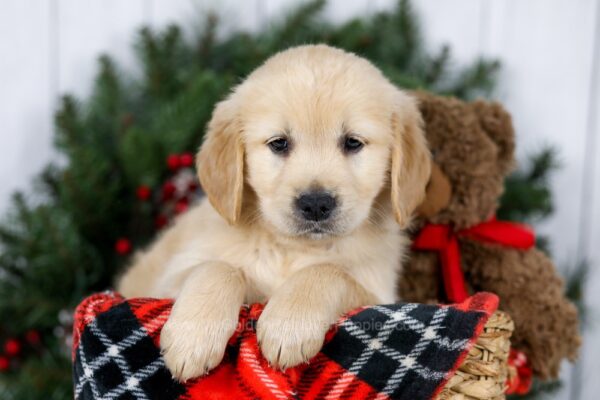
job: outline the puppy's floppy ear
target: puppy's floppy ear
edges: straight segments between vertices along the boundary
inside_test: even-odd
[[[203,143],[196,157],[196,166],[201,185],[213,207],[231,224],[238,222],[241,214],[244,183],[244,146],[241,133],[241,125],[237,113],[237,108],[233,100],[229,98],[217,104],[215,108]]]
[[[480,125],[483,130],[492,140],[496,145],[498,149],[498,167],[502,174],[509,174],[515,165],[514,153],[515,149],[515,135],[511,117],[507,110],[501,104],[494,102],[489,102],[481,100],[477,100],[469,105],[479,120]]]
[[[413,212],[425,197],[425,191],[431,172],[431,158],[423,130],[423,121],[415,100],[402,92],[398,92],[397,110],[392,117],[392,127],[394,138],[391,154],[390,181],[391,191],[391,203],[396,220],[401,227],[406,227],[410,222]]]

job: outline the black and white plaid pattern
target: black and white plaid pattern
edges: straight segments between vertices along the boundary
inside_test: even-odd
[[[200,399],[221,400],[228,398],[251,400],[262,398],[302,398],[323,400],[378,399],[432,399],[456,369],[466,351],[497,304],[496,296],[484,293],[475,296],[464,303],[450,307],[429,305],[401,304],[374,306],[358,310],[339,322],[320,353],[309,366],[286,373],[268,368],[261,357],[252,326],[263,308],[258,304],[241,311],[240,326],[247,327],[228,350],[228,355],[218,373],[183,384],[174,381],[164,364],[157,341],[160,330],[168,317],[171,301],[156,299],[135,299],[127,301],[111,294],[89,296],[77,309],[74,337],[74,397],[78,400]]]
[[[357,377],[373,386],[379,393],[378,398],[409,399],[430,399],[451,368],[449,362],[453,363],[467,346],[472,335],[472,329],[480,322],[477,313],[462,313],[452,308],[412,304],[395,304],[373,307],[347,319],[339,327],[335,341],[325,346],[323,352],[348,371],[332,383],[332,389],[328,398],[340,398]]]
[[[183,386],[172,380],[157,347],[132,312],[127,303],[123,303],[100,315],[86,327],[82,334],[81,342],[76,351],[74,367],[74,396],[76,400],[101,399],[109,400],[118,399],[132,399],[138,400],[161,399],[168,400],[177,398],[186,391]]]

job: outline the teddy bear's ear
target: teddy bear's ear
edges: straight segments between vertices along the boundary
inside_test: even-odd
[[[483,130],[492,140],[498,146],[498,163],[499,167],[504,174],[508,174],[513,168],[515,164],[514,156],[515,144],[515,135],[511,115],[498,103],[479,100],[472,103],[472,110],[477,115],[480,125]]]

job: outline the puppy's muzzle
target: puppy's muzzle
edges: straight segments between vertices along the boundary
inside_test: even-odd
[[[314,191],[303,193],[295,199],[295,206],[298,213],[304,220],[318,222],[327,220],[331,215],[337,205],[335,197],[324,191],[320,190],[318,191]]]

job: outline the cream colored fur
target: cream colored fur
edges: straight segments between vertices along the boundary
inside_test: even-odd
[[[322,45],[297,47],[275,55],[232,91],[229,97],[217,105],[197,161],[199,177],[208,198],[179,218],[148,250],[138,255],[117,286],[124,296],[176,297],[175,305],[161,336],[161,346],[167,365],[177,380],[184,380],[204,374],[221,362],[228,339],[234,331],[240,306],[245,302],[268,302],[256,328],[262,353],[272,365],[284,369],[307,361],[320,350],[327,329],[341,314],[359,306],[395,301],[397,275],[407,242],[400,228],[408,226],[412,212],[422,200],[430,172],[430,159],[421,127],[421,119],[414,100],[387,81],[379,71],[366,60],[334,48]],[[294,199],[302,192],[317,186],[336,195],[339,205],[325,231],[305,230],[294,211]],[[339,144],[347,134],[362,140],[364,147],[355,154],[345,153]],[[290,144],[289,155],[273,154],[267,143],[275,137],[286,137]]]

